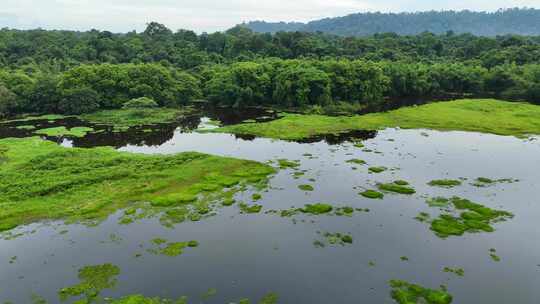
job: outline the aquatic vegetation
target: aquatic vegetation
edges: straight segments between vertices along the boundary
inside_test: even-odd
[[[388,183],[384,184],[379,184],[377,185],[379,189],[379,190],[396,193],[410,195],[416,193],[416,190],[410,187],[396,184],[394,183]]]
[[[0,140],[0,148],[4,161],[0,167],[0,216],[0,231],[8,230],[20,225],[48,219],[62,219],[72,221],[85,221],[94,222],[102,219],[119,209],[136,206],[143,208],[152,207],[144,202],[152,202],[157,211],[165,211],[169,208],[196,204],[192,197],[220,194],[222,190],[236,183],[246,184],[265,183],[269,175],[276,171],[271,167],[255,162],[189,152],[170,156],[136,154],[119,152],[109,148],[94,148],[90,149],[64,148],[54,143],[37,138],[11,139]],[[212,192],[204,191],[203,185],[216,184]]]
[[[89,301],[99,296],[100,292],[105,289],[113,288],[118,283],[116,278],[120,273],[120,268],[111,264],[101,264],[103,265],[86,266],[78,270],[78,277],[80,281],[78,284],[60,289],[59,294],[60,297],[63,301],[69,299],[70,297],[83,296]]]
[[[345,207],[340,207],[334,208],[334,214],[337,216],[351,216],[354,212],[354,208],[353,208],[349,206],[343,206]]]
[[[492,260],[496,262],[500,262],[501,260],[501,259],[496,253],[496,249],[492,248],[489,250],[490,254],[489,254]]]
[[[278,159],[277,162],[279,166],[280,169],[285,169],[292,168],[294,169],[300,166],[300,163],[297,161],[292,161],[285,159]]]
[[[358,193],[364,197],[371,199],[382,199],[384,198],[384,194],[380,192],[373,190],[367,190],[360,193]]]
[[[262,209],[262,205],[251,205],[251,206],[244,203],[241,203],[238,205],[240,209],[243,213],[253,214],[251,213],[259,213]]]
[[[174,257],[178,256],[182,254],[185,248],[189,247],[193,248],[198,247],[199,243],[195,240],[193,240],[186,242],[170,242],[165,239],[161,238],[154,238],[149,242],[155,246],[147,250],[149,252],[153,254],[166,255],[164,256]]]
[[[519,180],[508,178],[500,179],[496,179],[496,180],[484,177],[479,177],[472,183],[471,184],[472,186],[481,187],[487,187],[495,184],[502,183],[509,183],[518,182]]]
[[[447,207],[450,202],[450,199],[443,197],[432,197],[434,198],[430,198],[425,202],[431,207]]]
[[[312,185],[304,184],[303,185],[299,185],[298,188],[303,191],[314,191],[314,187]]]
[[[409,261],[409,258],[405,256],[401,256],[400,259],[402,261]]]
[[[409,185],[409,182],[408,182],[404,180],[397,180],[393,182],[395,183],[394,184],[401,186],[405,186]]]
[[[347,160],[347,163],[357,164],[358,165],[363,165],[367,163],[363,160],[359,159],[349,159],[351,160]]]
[[[11,120],[3,121],[0,123],[17,122],[23,122],[39,120],[45,120],[52,121],[56,120],[63,119],[70,116],[65,116],[57,114],[46,114],[48,115],[34,116],[28,116],[16,119]]]
[[[262,199],[262,195],[258,193],[254,193],[253,195],[252,193],[252,199],[253,201],[257,201]]]
[[[216,295],[217,293],[217,289],[214,288],[210,288],[210,289],[206,291],[202,296],[201,294],[201,299],[206,300]]]
[[[420,303],[433,304],[449,304],[453,302],[453,297],[448,293],[444,290],[436,290],[427,288],[400,280],[391,280],[390,285],[392,289],[391,294],[392,298],[399,304],[411,304],[415,303],[420,304]]]
[[[120,129],[126,129],[133,126],[148,125],[160,123],[165,123],[175,121],[181,115],[190,109],[154,108],[130,108],[128,109],[104,110],[93,113],[80,115],[79,118],[94,124],[105,125],[110,125]]]
[[[380,166],[378,167],[370,167],[368,168],[369,172],[374,173],[381,173],[387,170],[387,168],[385,167]]]
[[[310,214],[317,215],[328,213],[332,211],[333,210],[333,206],[328,204],[322,203],[318,203],[316,204],[307,204],[301,209],[298,210],[302,212]]]
[[[259,302],[259,304],[277,304],[278,302],[279,297],[278,296],[276,293],[269,293],[264,296],[263,297]]]
[[[446,188],[450,188],[454,187],[459,186],[462,184],[462,181],[458,180],[448,179],[443,179],[439,180],[433,180],[428,183],[428,185],[433,186],[443,187]]]
[[[446,213],[439,215],[439,217],[431,221],[430,229],[435,232],[438,236],[443,238],[451,236],[460,236],[467,232],[471,233],[478,232],[492,232],[495,230],[491,225],[496,222],[504,220],[514,216],[510,213],[505,211],[495,210],[459,197],[452,197],[447,203],[449,208],[451,203],[456,212],[459,212],[459,216],[454,215],[451,213]],[[439,201],[444,202],[443,198],[439,198]],[[452,212],[452,210],[447,210],[447,212]]]
[[[316,233],[320,235],[325,239],[321,240],[315,240],[314,242],[314,246],[319,247],[325,247],[328,245],[339,245],[344,246],[348,244],[352,244],[353,243],[353,239],[351,235],[350,234],[338,233],[340,232],[334,233],[326,232],[322,233],[319,231]]]
[[[456,268],[444,267],[443,270],[444,272],[449,273],[454,273],[456,275],[461,277],[464,276],[465,271],[461,268]]]
[[[471,131],[504,135],[523,136],[531,134],[540,134],[540,107],[532,104],[501,101],[492,99],[465,99],[445,102],[437,102],[419,106],[404,107],[393,111],[346,117],[336,117],[317,115],[286,114],[281,118],[270,122],[234,125],[216,129],[211,132],[221,132],[251,135],[289,140],[300,140],[323,134],[330,134],[343,133],[353,130],[374,130],[392,127],[398,127],[406,129],[426,129]]]
[[[76,137],[82,137],[86,136],[87,133],[94,131],[94,129],[93,128],[85,127],[75,127],[68,130],[66,127],[62,126],[60,127],[55,127],[51,128],[41,129],[34,131],[35,134],[44,135],[52,137],[61,137],[65,136]]]
[[[429,216],[431,215],[425,212],[421,212],[414,218],[417,220],[421,222],[425,222],[429,221],[431,217]]]
[[[187,297],[182,297],[176,300],[158,298],[158,297],[151,298],[140,295],[130,295],[115,299],[107,299],[107,304],[172,304],[170,303],[179,304],[187,304]]]

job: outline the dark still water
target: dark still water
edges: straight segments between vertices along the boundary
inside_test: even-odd
[[[78,283],[77,270],[83,266],[110,263],[121,269],[116,286],[101,292],[104,297],[116,297],[131,294],[172,298],[187,296],[190,303],[233,303],[242,298],[251,298],[253,303],[269,292],[277,293],[281,303],[392,303],[388,280],[401,279],[433,289],[445,284],[457,303],[540,303],[540,141],[473,133],[389,129],[364,136],[364,148],[356,147],[345,139],[302,143],[257,138],[248,140],[225,134],[200,134],[176,125],[165,137],[159,130],[149,133],[146,141],[120,141],[115,145],[121,151],[170,154],[186,151],[197,151],[266,162],[280,159],[299,160],[299,170],[282,169],[271,179],[269,189],[262,193],[263,212],[256,214],[241,214],[237,205],[220,208],[217,215],[197,222],[184,222],[171,229],[161,225],[157,219],[146,219],[127,225],[118,224],[121,211],[96,227],[57,223],[37,224],[17,229],[25,234],[14,239],[0,241],[0,302],[30,303],[32,294],[40,295],[52,303],[59,303],[58,289]],[[467,234],[441,239],[429,230],[429,224],[413,219],[422,211],[436,216],[438,210],[425,204],[426,198],[460,196],[492,208],[513,212],[514,218],[493,225],[495,232]],[[350,216],[331,215],[282,217],[267,211],[287,209],[320,202],[363,209]],[[384,200],[370,200],[357,194],[366,189],[376,189],[376,184],[400,179],[408,181],[417,190],[415,195],[385,194]],[[199,240],[199,245],[174,258],[147,253],[151,240],[158,237],[173,241]],[[325,242],[324,232],[351,233],[353,244],[316,246],[315,241]],[[466,178],[461,186],[449,189],[428,186],[430,180]],[[494,179],[513,178],[520,182],[499,183],[486,187],[471,186],[477,176]],[[86,146],[92,135],[79,139],[59,139],[65,145]],[[464,276],[443,272],[444,267],[463,268]],[[251,190],[238,194],[238,199],[251,204]],[[378,174],[368,172],[369,166],[385,166],[388,170]],[[354,165],[346,161],[355,158],[364,160],[368,165]],[[314,191],[302,191],[297,187],[303,184],[313,185]],[[492,247],[501,259],[498,263],[489,256]],[[217,293],[209,298],[200,297],[211,288]],[[207,118],[199,118],[197,123],[210,128]],[[304,170],[304,175],[292,174]],[[154,141],[152,135],[162,137]]]

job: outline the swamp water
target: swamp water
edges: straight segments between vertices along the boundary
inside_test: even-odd
[[[344,138],[316,138],[309,144],[257,138],[241,138],[228,134],[204,134],[190,131],[196,127],[211,128],[210,120],[196,116],[174,124],[166,124],[114,133],[106,130],[80,138],[48,138],[66,146],[85,147],[111,145],[122,151],[166,154],[193,151],[273,163],[277,168],[279,158],[297,162],[297,167],[284,166],[270,180],[268,189],[259,192],[263,198],[254,201],[253,190],[237,194],[236,201],[263,205],[260,213],[246,214],[240,212],[239,204],[219,208],[217,215],[194,222],[187,221],[168,228],[160,224],[158,218],[146,218],[127,225],[118,223],[125,212],[119,211],[95,227],[58,222],[33,224],[6,233],[0,243],[0,302],[30,303],[33,295],[39,295],[51,303],[60,303],[59,289],[79,283],[78,270],[87,265],[113,264],[120,269],[116,284],[101,291],[100,297],[119,297],[132,294],[175,299],[186,295],[191,303],[233,303],[247,297],[254,303],[270,292],[277,294],[281,303],[393,303],[389,279],[403,280],[437,290],[444,284],[456,303],[540,303],[540,229],[538,225],[540,214],[540,141],[476,133],[389,129],[378,132],[362,132],[362,147]],[[472,233],[441,238],[429,229],[431,224],[414,219],[423,211],[433,219],[441,212],[425,203],[428,198],[459,196],[493,209],[511,212],[514,218],[491,224],[496,231]],[[326,203],[338,207],[352,207],[355,212],[338,215],[334,212],[318,215],[298,213],[292,216],[280,216],[280,211],[316,203]],[[417,192],[411,195],[384,192],[384,199],[369,199],[358,194],[396,180],[406,180]],[[152,241],[157,238],[173,242],[198,240],[198,247],[184,249],[179,256],[156,255]],[[80,125],[80,120],[31,122],[41,127]],[[430,186],[429,181],[442,179],[460,180],[463,184],[451,188]],[[0,136],[28,136],[22,130],[14,131],[14,125],[3,125]],[[475,184],[478,177],[513,180],[479,186]],[[443,271],[445,267],[464,270],[463,276]],[[352,243],[342,241],[336,234],[352,236]],[[369,167],[386,167],[381,173],[370,173]]]

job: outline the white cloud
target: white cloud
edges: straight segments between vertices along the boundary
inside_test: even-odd
[[[540,7],[538,0],[441,0],[437,1],[429,0],[266,0],[231,0],[225,1],[205,0],[44,0],[2,0],[0,11],[0,27],[7,26],[21,28],[33,28],[38,27],[60,29],[86,30],[92,28],[121,32],[144,29],[146,22],[157,21],[165,24],[173,29],[185,28],[209,32],[226,29],[243,21],[257,20],[278,21],[304,21],[344,15],[351,13],[369,11],[407,11],[453,9],[494,10],[501,7],[512,7],[519,6]]]

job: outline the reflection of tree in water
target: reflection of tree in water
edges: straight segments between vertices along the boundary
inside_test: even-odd
[[[108,128],[101,132],[89,134],[83,138],[78,138],[73,140],[73,145],[77,147],[85,147],[110,146],[118,148],[128,145],[143,146],[141,145],[152,146],[158,146],[163,144],[173,138],[175,131],[178,129],[184,132],[190,132],[196,129],[199,125],[201,121],[201,116],[194,115],[182,119],[173,123],[133,127],[126,131],[118,132],[112,132],[112,128]]]

